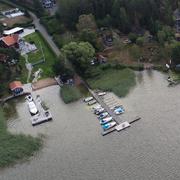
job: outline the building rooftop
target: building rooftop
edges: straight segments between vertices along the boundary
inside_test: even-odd
[[[19,38],[19,35],[17,34],[12,35],[10,36],[11,35],[7,36],[6,36],[1,39],[7,46],[11,46],[17,43]]]
[[[18,27],[8,30],[4,30],[3,34],[5,35],[9,35],[14,34],[18,32],[23,30],[23,28]]]
[[[19,81],[14,81],[9,84],[9,89],[12,91],[16,89],[17,88],[22,88],[23,86],[21,82]]]

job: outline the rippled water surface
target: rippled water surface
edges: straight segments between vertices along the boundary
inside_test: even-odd
[[[138,115],[143,118],[134,124],[128,129],[119,133],[115,132],[104,137],[100,135],[101,129],[96,118],[88,108],[81,101],[66,106],[59,97],[59,88],[55,86],[44,89],[37,92],[50,108],[54,117],[53,121],[33,128],[30,124],[29,117],[29,113],[26,105],[24,101],[17,103],[15,115],[9,117],[8,127],[11,132],[16,133],[22,132],[36,136],[39,132],[45,135],[45,144],[42,150],[29,161],[14,166],[0,171],[0,180],[180,180],[180,86],[172,87],[167,87],[166,75],[160,73],[155,71],[150,72],[145,71],[137,74],[137,85],[126,98],[122,98],[122,104],[126,107],[126,112],[121,118],[125,120],[131,120]]]

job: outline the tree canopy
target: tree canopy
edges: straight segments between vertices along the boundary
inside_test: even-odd
[[[95,54],[95,50],[90,43],[86,42],[78,42],[80,43],[74,42],[70,42],[69,44],[65,45],[62,49],[62,51],[68,60],[72,62],[76,69],[79,74],[84,75],[86,71],[90,65],[90,63]]]
[[[138,26],[144,27],[155,33],[159,30],[155,29],[158,27],[156,23],[161,22],[162,24],[171,25],[173,24],[173,14],[174,10],[178,8],[178,0],[120,0],[64,0],[59,0],[60,4],[59,9],[59,17],[61,17],[61,21],[63,21],[67,26],[75,28],[75,24],[76,24],[80,15],[85,14],[93,14],[102,26],[103,21],[107,24],[107,18],[111,22],[111,26],[115,26],[125,33],[130,32],[133,27],[140,27]]]

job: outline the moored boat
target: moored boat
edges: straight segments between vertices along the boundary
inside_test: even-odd
[[[84,102],[88,102],[93,100],[95,98],[91,97],[88,97],[84,99]]]
[[[90,106],[97,103],[97,101],[96,100],[92,100],[88,102],[89,107]]]
[[[28,107],[31,114],[32,115],[34,115],[38,113],[38,110],[34,102],[33,101],[29,101],[31,102],[28,102]]]
[[[97,116],[98,115],[104,112],[106,110],[103,108],[98,108],[100,109],[95,109],[94,112]]]
[[[112,121],[114,119],[111,117],[107,117],[105,118],[100,120],[100,124],[103,125]]]
[[[114,110],[114,112],[116,115],[123,114],[125,111],[123,107],[121,106],[117,108]]]
[[[106,92],[100,92],[99,91],[98,96],[102,96],[106,95]]]
[[[98,118],[101,119],[105,118],[109,115],[108,112],[104,112],[100,114]]]
[[[114,121],[112,122],[107,123],[103,125],[102,126],[103,130],[105,131],[115,126],[116,124],[116,122]]]

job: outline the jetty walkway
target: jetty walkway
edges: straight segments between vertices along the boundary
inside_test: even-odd
[[[101,99],[103,98],[99,96],[93,91],[94,90],[88,89],[91,94],[96,100],[108,113],[114,120],[117,124],[118,126],[119,122],[123,122],[122,121],[119,116],[115,115],[113,111],[109,108],[110,107],[106,105],[108,104],[104,103],[105,102]]]

